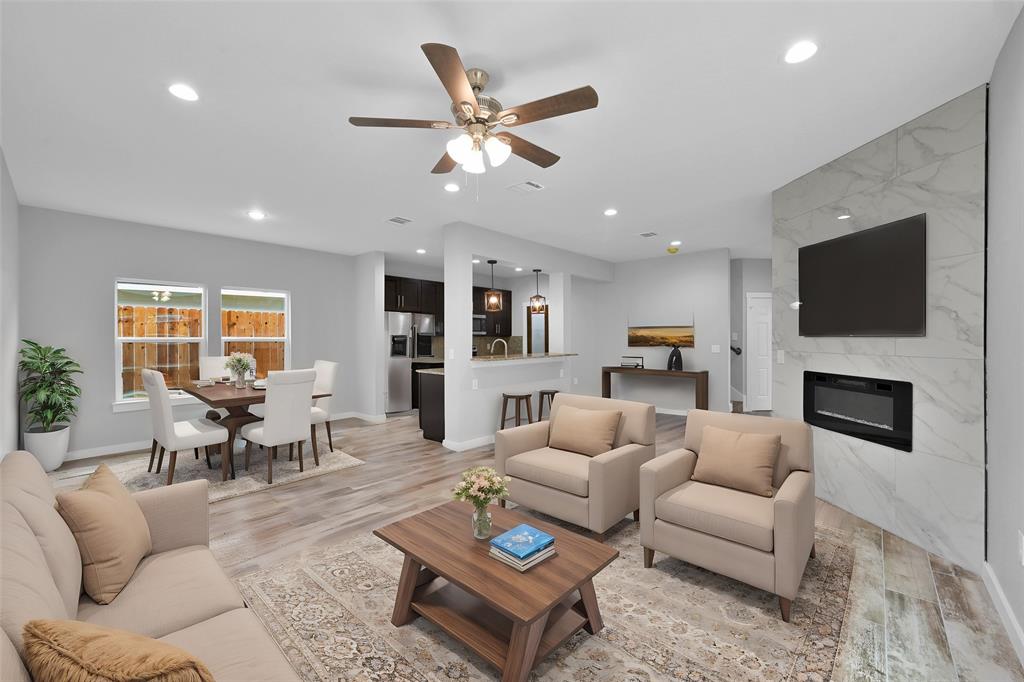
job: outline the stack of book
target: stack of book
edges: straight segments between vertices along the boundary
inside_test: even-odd
[[[521,524],[496,537],[491,540],[490,556],[513,567],[520,572],[524,572],[556,554],[553,536],[526,524]]]

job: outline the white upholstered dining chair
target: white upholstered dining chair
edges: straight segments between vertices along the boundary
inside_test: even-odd
[[[193,450],[198,460],[198,448],[204,447],[208,467],[211,466],[209,447],[226,442],[228,438],[228,430],[208,419],[195,419],[175,422],[173,418],[169,394],[162,374],[154,370],[141,369],[145,389],[148,397],[154,432],[148,471],[152,471],[157,448],[159,445],[159,457],[157,464],[156,473],[160,473],[165,451],[170,453],[167,478],[167,485],[172,484],[176,463],[178,451]]]
[[[199,380],[206,380],[218,378],[228,377],[229,373],[225,366],[229,356],[208,356],[199,358]]]
[[[314,364],[314,370],[316,374],[316,380],[314,386],[314,394],[328,393],[327,397],[316,399],[311,408],[311,418],[310,435],[315,453],[317,449],[316,425],[324,424],[327,434],[330,450],[333,451],[333,439],[330,422],[331,408],[338,368],[338,363],[324,360],[317,360]]]
[[[240,430],[241,437],[246,441],[245,454],[245,468],[249,467],[252,443],[256,443],[267,449],[268,466],[267,477],[268,483],[272,483],[273,460],[276,456],[278,446],[298,444],[298,455],[300,472],[304,470],[303,457],[303,444],[309,433],[310,423],[310,407],[316,375],[313,369],[268,372],[263,421],[247,424]],[[314,450],[315,465],[319,465],[318,453]]]

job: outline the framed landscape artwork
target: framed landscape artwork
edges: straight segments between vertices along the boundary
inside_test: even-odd
[[[628,347],[669,347],[674,346],[694,348],[694,326],[637,326],[628,328]]]

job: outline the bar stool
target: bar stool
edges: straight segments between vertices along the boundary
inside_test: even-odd
[[[521,406],[524,401],[525,403],[528,423],[532,423],[532,393],[502,393],[503,400],[501,411],[501,418],[499,424],[499,430],[504,429],[506,423],[511,417],[507,417],[507,409],[509,400],[515,400],[515,412],[514,417],[516,426],[521,425]]]
[[[553,402],[553,398],[559,391],[555,389],[543,389],[538,392],[538,421],[543,420],[543,411],[545,400],[547,398],[549,415],[550,416],[551,409]]]

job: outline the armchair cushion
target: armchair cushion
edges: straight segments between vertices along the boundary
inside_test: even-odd
[[[508,429],[503,429],[496,432],[495,437],[495,468],[500,475],[506,475],[505,462],[515,455],[548,446],[549,431],[550,421],[541,421]]]
[[[708,425],[704,427],[701,447],[692,477],[695,481],[727,487],[768,497],[773,494],[772,481],[775,464],[778,457],[781,439],[778,434],[743,433]]]
[[[689,481],[659,496],[655,502],[655,517],[668,522],[767,552],[774,550],[774,501],[769,498],[723,487],[693,481]]]
[[[583,409],[563,404],[551,421],[549,447],[590,456],[596,456],[611,450],[616,437],[622,412],[617,410],[597,410]]]
[[[515,455],[505,461],[505,470],[507,475],[549,487],[582,497],[587,497],[589,493],[589,473],[590,457],[573,452],[569,452],[549,447],[545,447]]]

